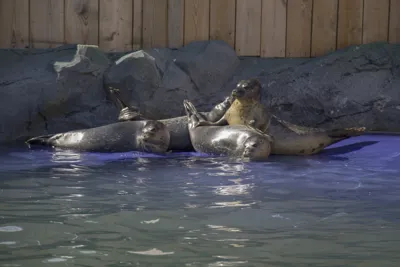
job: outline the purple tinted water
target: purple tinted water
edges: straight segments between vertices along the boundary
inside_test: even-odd
[[[322,154],[310,157],[271,157],[268,163],[235,162],[222,157],[210,157],[193,153],[173,154],[165,157],[136,153],[76,153],[68,151],[38,150],[31,151],[24,147],[1,148],[0,157],[0,266],[247,266],[364,266],[400,266],[400,136],[383,136],[371,135],[349,139],[326,149]]]

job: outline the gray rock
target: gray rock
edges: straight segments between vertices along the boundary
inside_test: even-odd
[[[222,41],[202,41],[191,43],[179,49],[150,49],[124,53],[104,53],[92,46],[64,46],[59,48],[43,50],[35,49],[29,50],[7,49],[0,50],[0,142],[8,142],[25,139],[32,136],[98,126],[116,121],[119,111],[107,97],[105,89],[110,86],[126,92],[131,105],[136,105],[146,117],[160,119],[184,115],[182,104],[183,99],[190,99],[200,111],[205,111],[224,99],[239,80],[254,77],[259,78],[264,87],[263,102],[278,116],[293,123],[308,126],[328,128],[337,128],[364,125],[371,130],[400,132],[400,45],[377,43],[349,47],[318,58],[268,59],[249,57],[238,58],[232,48]]]
[[[0,50],[0,142],[10,142],[18,140],[24,140],[31,136],[39,135],[74,129],[91,127],[111,122],[118,115],[118,110],[107,100],[103,86],[103,72],[110,65],[107,57],[95,47],[81,46],[64,46],[55,49],[9,50]]]
[[[114,122],[118,112],[117,107],[107,99],[107,94],[103,83],[104,73],[109,67],[111,63],[105,54],[96,46],[78,45],[74,58],[70,61],[58,61],[54,63],[54,69],[57,74],[57,88],[50,94],[46,96],[50,97],[46,101],[47,105],[43,112],[50,121],[48,131],[52,133],[72,129],[94,127]]]
[[[233,49],[225,43],[220,41],[204,41],[191,43],[179,49],[152,49],[142,50],[127,54],[120,58],[107,72],[105,76],[105,85],[113,87],[130,92],[132,99],[131,104],[137,106],[146,117],[161,119],[184,114],[182,103],[184,99],[190,99],[198,106],[199,110],[206,110],[222,99],[214,97],[220,95],[219,91],[232,76],[240,62]]]
[[[400,46],[381,43],[375,43],[358,46],[354,46],[317,58],[292,60],[288,59],[275,60],[275,65],[271,65],[272,59],[259,59],[254,67],[250,68],[255,76],[261,80],[265,89],[263,100],[264,104],[270,107],[273,113],[284,119],[297,124],[314,127],[333,128],[364,126],[371,130],[378,131],[400,131]],[[249,73],[241,72],[232,82],[248,77]],[[250,65],[244,59],[241,65]]]

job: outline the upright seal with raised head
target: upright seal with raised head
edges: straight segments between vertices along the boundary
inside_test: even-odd
[[[271,151],[271,154],[290,155],[309,155],[318,153],[328,146],[332,144],[348,138],[354,136],[364,133],[366,127],[358,127],[326,130],[326,129],[313,128],[296,125],[283,120],[270,113],[266,108],[262,108],[261,97],[261,85],[256,79],[242,80],[238,83],[237,88],[232,91],[232,95],[236,98],[222,119],[218,123],[219,125],[230,124],[228,125],[247,124],[251,124],[256,128],[271,135],[273,139]],[[213,125],[208,122],[201,125]]]
[[[261,102],[261,83],[256,79],[250,79],[246,80],[242,80],[238,82],[236,88],[232,91],[231,96],[234,99],[231,105],[226,112],[218,121],[214,122],[208,120],[200,122],[200,125],[219,126],[228,124],[231,125],[247,125],[260,130],[263,132],[267,132],[271,118],[271,114]]]

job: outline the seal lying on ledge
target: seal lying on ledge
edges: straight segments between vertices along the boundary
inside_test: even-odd
[[[168,150],[175,151],[193,151],[194,149],[191,143],[188,128],[188,120],[187,116],[181,116],[179,117],[157,120],[164,124],[170,133],[170,142]],[[132,121],[145,120],[145,119],[136,107],[128,106],[130,96],[129,92],[110,87],[108,93],[114,103],[121,109],[118,117],[118,121]],[[233,98],[229,96],[223,101],[214,106],[210,112],[204,112],[198,113],[201,119],[212,122],[220,119],[231,105]]]
[[[188,128],[191,141],[196,152],[198,152],[215,155],[220,155],[257,161],[263,161],[267,160],[270,154],[271,148],[270,144],[271,140],[269,136],[244,125],[212,126],[200,126],[199,121],[203,119],[194,106],[190,101],[184,100],[184,106],[188,119]]]
[[[272,149],[271,154],[290,155],[310,155],[318,153],[328,146],[335,143],[350,137],[360,135],[365,131],[365,127],[359,127],[329,130],[299,126],[285,121],[271,114],[261,103],[261,83],[256,79],[241,80],[231,94],[235,99],[223,117],[215,123],[206,121],[199,123],[202,125],[226,125],[249,124],[262,131],[269,134],[273,137]],[[274,124],[270,125],[271,121]]]
[[[328,130],[324,129],[305,127],[299,126],[280,119],[273,115],[272,118],[268,133],[274,138],[274,142],[272,144],[272,154],[287,155],[312,155],[321,152],[325,147],[351,137],[360,135],[364,133],[366,129],[365,127],[358,127]]]
[[[96,152],[119,152],[136,151],[154,153],[163,153],[167,151],[170,139],[169,131],[163,123],[157,121],[147,120],[141,120],[139,121],[130,121],[118,122],[98,127],[55,134],[40,136],[32,138],[25,142],[29,145],[34,145],[49,146],[57,148],[69,149],[81,151]]]
[[[323,129],[299,126],[285,121],[271,114],[266,108],[262,108],[261,99],[261,84],[255,79],[241,80],[232,92],[234,100],[228,97],[221,103],[218,112],[209,112],[219,116],[215,116],[210,121],[207,116],[201,118],[200,125],[226,125],[230,124],[235,125],[240,124],[251,125],[262,131],[266,131],[273,139],[271,150],[271,154],[282,155],[310,155],[320,153],[325,147],[351,137],[361,135],[366,131],[365,127],[359,127],[327,130]],[[189,135],[186,125],[187,121],[187,117],[178,117],[160,121],[170,123],[177,131],[173,136],[171,133],[171,142],[178,146],[169,146],[173,150],[179,146],[180,139],[173,138],[175,136],[184,137]],[[137,119],[137,110],[124,104],[119,117],[120,120],[133,120]],[[119,98],[120,96],[114,94],[114,98]],[[120,105],[124,102],[119,102]]]

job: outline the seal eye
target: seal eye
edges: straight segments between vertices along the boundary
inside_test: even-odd
[[[156,132],[156,127],[154,126],[149,126],[146,130],[147,132],[154,133]]]
[[[246,148],[249,149],[257,148],[258,146],[259,145],[255,142],[249,142],[251,143],[247,143]]]

